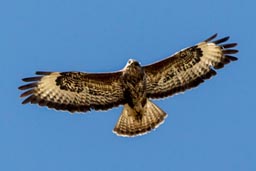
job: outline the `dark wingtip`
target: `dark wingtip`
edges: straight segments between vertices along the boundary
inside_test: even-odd
[[[41,71],[36,71],[35,74],[38,75],[48,75],[52,73],[53,72]]]
[[[19,90],[23,90],[23,86],[19,86],[18,88]]]
[[[25,97],[34,93],[34,91],[35,90],[31,89],[25,92],[20,95],[21,99],[23,97]]]
[[[214,67],[214,69],[219,69],[223,68],[225,64],[220,62],[221,63],[216,64]]]
[[[226,57],[230,60],[233,61],[237,61],[238,59],[238,58],[233,56],[227,55],[224,56]]]
[[[228,36],[226,37],[225,37],[215,41],[213,41],[213,43],[218,44],[225,42],[228,40],[229,40],[230,37]]]
[[[203,41],[205,42],[209,42],[215,38],[216,38],[218,34],[216,32],[215,34]]]
[[[220,46],[225,49],[230,48],[232,48],[237,46],[237,43],[227,43],[229,44],[224,44]]]
[[[34,99],[34,95],[32,95],[28,97],[22,102],[23,105],[29,103]]]
[[[20,90],[24,90],[36,87],[37,85],[37,83],[33,82],[35,83],[32,83],[20,86],[20,87],[17,88]]]
[[[236,49],[225,49],[227,50],[223,50],[223,54],[234,54],[240,52]]]
[[[23,78],[22,81],[27,82],[35,81],[39,81],[42,77],[29,77],[27,78]]]

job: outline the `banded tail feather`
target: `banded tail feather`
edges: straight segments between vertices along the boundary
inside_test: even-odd
[[[149,100],[148,99],[144,107],[143,113],[141,113],[141,117],[136,117],[136,111],[128,105],[124,105],[124,107],[120,117],[113,131],[115,133],[120,136],[129,137],[146,134],[147,133],[158,127],[158,126],[164,122],[164,120],[167,116],[167,114],[161,109],[156,105]]]

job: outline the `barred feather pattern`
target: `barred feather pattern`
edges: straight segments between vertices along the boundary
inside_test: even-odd
[[[144,111],[141,117],[141,119],[138,119],[134,116],[136,116],[136,111],[132,108],[129,105],[125,104],[123,110],[119,119],[113,131],[116,134],[120,136],[129,137],[137,136],[139,135],[143,135],[155,129],[164,122],[164,121],[167,116],[167,114],[155,104],[151,102],[151,101],[147,99],[146,105],[144,107]]]

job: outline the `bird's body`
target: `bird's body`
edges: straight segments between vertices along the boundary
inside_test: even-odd
[[[147,66],[142,66],[135,60],[129,60],[124,68],[120,71],[107,73],[60,72],[36,72],[37,77],[24,78],[23,81],[31,83],[18,87],[22,90],[27,90],[20,97],[27,97],[22,104],[31,103],[36,103],[42,106],[46,106],[60,110],[66,110],[72,112],[86,112],[92,109],[97,110],[106,110],[120,105],[124,105],[123,111],[113,131],[118,135],[125,136],[134,136],[144,134],[159,126],[163,122],[167,115],[164,111],[154,104],[150,99],[159,98],[163,98],[186,90],[197,86],[205,80],[217,74],[214,69],[222,68],[225,64],[238,59],[229,55],[239,52],[235,49],[230,49],[238,45],[235,43],[223,44],[230,37],[226,37],[218,40],[212,41],[217,35],[215,35],[194,46],[185,49],[163,60]]]
[[[146,103],[146,98],[147,100],[146,93],[146,76],[144,70],[137,61],[133,60],[129,60],[128,62],[129,66],[128,64],[124,69],[121,80],[122,80],[122,84],[124,88],[126,102],[131,108],[135,108],[134,109],[138,115],[139,116],[142,111],[144,106]]]
[[[130,59],[124,69],[121,77],[122,85],[124,89],[125,103],[124,108],[117,124],[114,130],[117,134],[125,136],[132,136],[145,133],[150,130],[154,128],[163,121],[167,114],[164,112],[154,104],[147,99],[147,90],[146,88],[147,84],[146,79],[146,75],[143,67],[140,66],[139,62],[134,60]]]

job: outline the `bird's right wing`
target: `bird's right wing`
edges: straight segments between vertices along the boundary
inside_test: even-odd
[[[105,73],[95,73],[69,72],[37,72],[35,73],[40,76],[35,77],[25,78],[22,80],[25,82],[30,82],[30,83],[19,87],[20,90],[27,90],[20,97],[27,97],[23,102],[23,104],[30,103],[34,104],[38,104],[42,106],[47,106],[50,108],[54,108],[58,110],[67,110],[71,112],[85,112],[91,109],[100,110],[106,110],[124,103],[124,97],[122,85],[120,81],[121,72]]]

